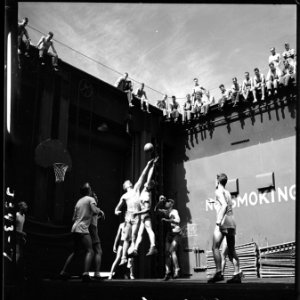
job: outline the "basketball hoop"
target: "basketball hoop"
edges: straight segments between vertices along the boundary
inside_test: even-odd
[[[54,163],[53,165],[55,176],[55,181],[58,182],[63,182],[64,180],[65,174],[69,166],[63,163]]]

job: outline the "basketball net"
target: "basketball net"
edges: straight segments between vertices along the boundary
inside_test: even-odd
[[[69,166],[63,163],[54,163],[53,165],[55,176],[55,181],[58,182],[63,182],[64,180],[65,174]]]

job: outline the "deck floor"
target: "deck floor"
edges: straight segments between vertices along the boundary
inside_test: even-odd
[[[144,298],[148,300],[212,300],[251,300],[291,300],[296,299],[295,294],[295,282],[293,278],[244,279],[243,284],[227,284],[226,281],[213,284],[209,284],[205,281],[201,280],[181,279],[172,280],[165,282],[160,279],[112,280],[95,281],[83,284],[79,278],[66,281],[47,279],[25,282],[22,286],[16,287],[11,286],[6,288],[5,293],[5,300],[51,300],[65,300],[69,299],[76,300],[94,299],[109,300],[141,300]]]

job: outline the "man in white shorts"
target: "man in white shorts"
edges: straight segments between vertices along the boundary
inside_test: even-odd
[[[225,236],[227,245],[227,253],[229,260],[233,263],[234,267],[234,273],[233,277],[229,280],[227,280],[227,283],[240,283],[243,276],[239,266],[239,259],[236,252],[235,248],[235,244],[236,224],[234,219],[232,207],[233,203],[229,191],[225,189],[226,184],[228,179],[226,174],[222,173],[217,175],[215,196],[215,200],[217,207],[217,218],[213,236],[213,241],[212,250],[216,266],[216,272],[213,277],[208,280],[208,283],[213,283],[224,280],[224,274],[222,274],[222,257],[220,251],[220,247]]]
[[[135,245],[137,234],[140,222],[140,217],[133,214],[140,211],[140,199],[139,201],[140,193],[140,189],[142,185],[144,179],[153,162],[153,159],[148,162],[136,184],[133,186],[130,180],[126,180],[123,185],[123,188],[126,192],[122,195],[118,204],[115,209],[115,214],[120,215],[122,211],[121,210],[122,206],[126,204],[127,208],[125,215],[125,237],[122,252],[122,256],[121,260],[120,265],[127,264],[127,254],[130,243],[130,239],[133,250]],[[131,238],[130,238],[129,234],[131,231]]]
[[[147,180],[141,193],[139,198],[141,210],[139,212],[133,213],[133,217],[137,216],[141,216],[141,222],[140,224],[136,242],[132,254],[134,256],[138,255],[138,250],[139,246],[142,241],[144,230],[146,229],[147,233],[149,237],[150,244],[150,248],[146,256],[157,254],[157,249],[155,245],[155,235],[152,228],[152,224],[150,212],[151,207],[152,203],[152,191],[155,184],[152,178],[156,162],[159,160],[157,156],[153,161],[152,165],[148,173]],[[129,256],[132,253],[128,252]]]

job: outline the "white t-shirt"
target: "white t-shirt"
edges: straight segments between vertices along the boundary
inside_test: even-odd
[[[177,233],[181,231],[181,229],[179,225],[180,221],[180,218],[177,210],[176,209],[172,209],[169,214],[169,218],[174,220],[174,221],[178,222],[178,225],[173,223],[170,223],[171,225],[172,232]]]
[[[275,53],[275,55],[270,55],[269,58],[269,63],[273,62],[275,67],[278,67],[280,62],[280,57],[281,57],[279,53]]]
[[[85,196],[78,200],[78,201],[75,206],[74,211],[73,220],[74,218],[74,223],[72,227],[71,232],[78,233],[88,234],[89,230],[88,229],[92,221],[93,216],[94,214],[92,210],[92,205],[96,205],[96,202],[94,198],[89,196]]]

